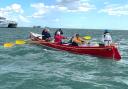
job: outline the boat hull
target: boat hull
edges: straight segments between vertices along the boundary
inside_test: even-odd
[[[17,27],[17,23],[9,23],[8,28],[16,28]]]
[[[121,57],[119,53],[117,48],[114,46],[103,46],[99,47],[101,46],[91,47],[84,47],[74,46],[63,44],[59,44],[48,42],[41,40],[42,39],[37,37],[38,34],[31,33],[31,38],[32,42],[43,46],[47,46],[48,47],[57,49],[66,51],[78,54],[88,54],[89,55],[103,57],[113,59],[118,61],[119,59],[120,61]]]

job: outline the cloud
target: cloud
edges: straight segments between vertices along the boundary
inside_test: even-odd
[[[47,6],[43,4],[45,3],[33,3],[35,4],[31,4],[31,7],[35,8],[37,11],[31,16],[35,18],[40,18],[41,17],[48,12],[50,8],[54,8],[51,6]]]
[[[23,9],[22,9],[20,4],[15,4],[17,3],[13,4],[10,6],[10,8],[11,10],[18,13],[23,13],[24,12]]]
[[[19,19],[23,22],[25,22],[29,23],[30,22],[25,16],[19,15]]]
[[[12,4],[3,8],[0,8],[0,15],[1,17],[5,17],[11,19],[16,15],[14,14],[22,14],[24,11],[21,6],[20,4],[19,4],[16,3]],[[16,21],[16,18],[15,19]]]
[[[82,2],[79,0],[58,0],[57,8],[58,6],[59,10],[63,11],[72,12],[86,12],[90,10],[95,9],[95,6],[90,4],[85,0],[86,1]]]
[[[53,22],[57,22],[57,23],[61,21],[59,20],[61,19],[57,18],[53,20]]]
[[[111,5],[107,5],[104,9],[102,9],[98,12],[102,13],[100,12],[104,13],[107,13],[109,15],[114,15],[119,16],[124,15],[128,15],[128,4],[124,5],[115,4]]]
[[[57,0],[58,3],[65,4],[73,2],[79,1],[81,0]]]
[[[4,7],[6,8],[0,8],[0,12],[4,14],[7,13],[5,14],[11,13],[15,13],[13,12],[18,13],[23,13],[24,12],[23,9],[22,9],[20,4],[17,4],[15,3],[9,6]]]
[[[30,5],[31,7],[35,8],[36,12],[33,13],[32,16],[29,17],[40,18],[41,18],[46,14],[49,12],[55,11],[68,12],[86,12],[95,8],[95,6],[90,4],[87,2],[82,2],[79,0],[57,0],[57,4],[55,5],[46,5],[43,3],[34,3]]]

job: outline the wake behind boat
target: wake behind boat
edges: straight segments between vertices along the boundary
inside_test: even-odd
[[[74,46],[66,44],[59,44],[52,42],[47,42],[43,40],[42,39],[42,35],[40,34],[35,33],[31,32],[30,34],[30,38],[33,44],[34,43],[40,45],[50,47],[48,48],[53,48],[66,51],[73,53],[80,54],[87,54],[89,55],[103,57],[113,59],[117,61],[118,61],[122,58],[121,57],[118,50],[116,46],[91,46],[93,47],[89,46],[84,47],[78,46]]]

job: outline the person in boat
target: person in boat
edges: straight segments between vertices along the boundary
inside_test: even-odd
[[[70,38],[68,43],[71,44],[72,44],[73,40],[72,42],[73,38],[77,35],[75,34]]]
[[[110,46],[112,42],[112,38],[109,32],[107,31],[109,30],[105,30],[104,33],[103,37],[103,41],[105,45],[106,46]]]
[[[51,36],[49,30],[50,29],[45,28],[44,30],[43,28],[42,35],[42,40],[49,41],[51,40]]]
[[[61,28],[57,30],[56,30],[54,35],[58,34],[56,33],[59,32],[60,32],[61,35],[63,35],[63,32]]]
[[[78,46],[84,43],[84,40],[78,35],[80,34],[76,34],[72,39],[72,41],[71,45],[76,46]]]
[[[54,37],[55,40],[53,41],[58,44],[62,44],[62,39],[66,39],[67,38],[62,35],[61,34],[59,30]]]

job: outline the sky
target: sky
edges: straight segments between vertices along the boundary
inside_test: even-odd
[[[13,20],[17,22],[19,27],[25,27],[39,26],[43,27],[48,26],[46,27],[69,28],[76,28],[95,29],[105,29],[124,30],[128,30],[128,0],[0,0],[0,16],[3,17],[7,18],[9,20]]]

